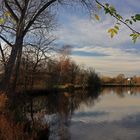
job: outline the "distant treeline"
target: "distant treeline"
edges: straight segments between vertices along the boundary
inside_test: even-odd
[[[131,77],[127,77],[123,74],[120,74],[115,77],[111,77],[103,76],[101,77],[102,85],[110,85],[115,86],[119,85],[126,86],[140,86],[140,77],[135,75]]]

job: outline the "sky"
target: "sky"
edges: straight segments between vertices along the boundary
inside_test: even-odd
[[[79,64],[83,65],[86,67],[93,67],[100,75],[115,76],[123,72],[126,76],[140,75],[140,39],[134,44],[131,39],[129,35],[132,32],[125,26],[121,24],[120,30],[118,35],[116,35],[112,40],[107,32],[110,27],[113,27],[116,20],[109,16],[104,14],[103,11],[97,12],[101,19],[98,21],[93,18],[91,19],[85,10],[79,6],[80,7],[65,7],[67,8],[62,7],[59,9],[58,16],[58,28],[53,32],[58,38],[57,43],[61,45],[67,44],[72,46],[72,51],[71,58]],[[114,5],[121,15],[126,18],[136,14],[136,13],[140,13],[140,0],[100,0],[100,2],[107,3]],[[140,22],[138,22],[132,26],[138,31],[140,31]]]
[[[66,45],[72,45],[72,52],[71,57],[74,61],[83,66],[87,67],[91,67],[95,69],[100,75],[115,76],[121,73],[125,74],[127,76],[131,76],[136,75],[140,76],[140,39],[134,44],[131,39],[129,35],[132,32],[125,26],[121,24],[120,30],[118,35],[116,35],[112,40],[107,32],[109,28],[113,27],[116,21],[115,19],[108,15],[105,15],[103,11],[98,12],[96,13],[100,16],[100,20],[98,21],[93,18],[91,19],[87,11],[83,7],[79,6],[73,7],[75,6],[60,6],[57,11],[57,25],[58,23],[57,29],[52,32],[57,38],[56,42],[59,46]],[[105,3],[109,3],[115,6],[117,11],[119,11],[120,15],[126,18],[136,14],[136,13],[140,13],[140,0],[99,0],[100,2]],[[139,32],[140,30],[140,22],[138,22],[132,26]]]

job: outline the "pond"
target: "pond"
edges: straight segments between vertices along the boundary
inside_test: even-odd
[[[0,106],[0,139],[7,140],[18,140],[22,139],[29,140],[27,139],[38,140],[96,140],[140,140],[140,88],[121,88],[105,88],[99,91],[87,91],[81,90],[69,93],[68,92],[60,93],[51,93],[44,96],[35,96],[37,97],[29,96],[16,96],[6,102],[6,105],[3,107]]]

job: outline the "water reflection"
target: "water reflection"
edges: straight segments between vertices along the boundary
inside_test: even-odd
[[[60,93],[51,93],[44,96],[31,96],[19,95],[9,99],[6,99],[2,94],[0,98],[0,140],[48,140],[87,140],[125,140],[123,139],[132,140],[139,140],[140,136],[139,132],[140,128],[140,88],[105,88],[100,91],[76,91],[73,93],[66,93],[68,92]],[[1,104],[4,104],[3,107]]]
[[[140,130],[140,95],[140,90],[137,88],[109,88],[105,88],[101,93],[99,97],[97,97],[101,100],[94,105],[96,106],[86,106],[85,104],[81,104],[78,110],[75,110],[75,114],[73,115],[72,122],[73,122],[70,128],[71,135],[71,139],[74,140],[86,140],[84,139],[91,140],[98,140],[96,139],[103,140],[139,140],[140,136],[139,132]],[[131,94],[128,94],[128,91],[131,91]]]

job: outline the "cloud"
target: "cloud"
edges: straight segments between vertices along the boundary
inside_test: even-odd
[[[72,55],[72,57],[77,63],[81,64],[85,64],[85,66],[90,67],[91,67],[95,68],[98,73],[105,75],[116,75],[120,73],[123,73],[130,76],[135,75],[136,75],[140,74],[140,53],[134,48],[122,50],[121,48],[116,48],[110,47],[106,48],[97,46],[98,47],[92,47],[74,48],[73,52],[74,51],[80,51],[94,53],[102,53],[103,55],[98,57],[94,56],[89,56],[75,55],[77,54]]]
[[[123,73],[129,75],[140,74],[140,43],[133,44],[131,38],[128,36],[131,32],[128,28],[123,25],[121,25],[120,30],[118,35],[117,35],[112,39],[110,38],[108,33],[107,32],[108,29],[113,26],[116,21],[109,16],[106,16],[102,17],[101,15],[101,21],[90,20],[87,18],[80,16],[76,15],[74,16],[68,13],[63,13],[63,17],[64,15],[66,21],[63,21],[59,30],[55,31],[56,36],[60,37],[59,38],[59,44],[69,44],[73,46],[73,53],[72,58],[78,63],[93,67],[102,74],[115,75],[119,73]],[[124,6],[122,11],[136,11],[132,9],[134,8],[132,7],[137,7],[138,2],[140,1],[136,0],[137,4],[131,6],[126,10],[124,5],[121,6]],[[139,31],[140,29],[139,23],[135,23],[137,24],[134,24],[134,28]],[[130,17],[129,13],[128,13],[123,12],[125,17]],[[129,0],[128,1],[127,6],[132,4],[130,0]],[[117,4],[117,8],[120,9],[118,6]]]
[[[115,56],[113,57],[117,56],[121,56],[125,54],[125,56],[128,55],[130,55],[131,51],[132,51],[132,49],[128,49],[127,51],[122,50],[119,48],[108,47],[94,46],[95,47],[89,46],[84,46],[86,47],[78,48],[74,48],[73,50],[74,52],[77,51],[93,53],[97,53],[104,54],[101,56],[113,56],[111,57]],[[129,52],[130,50],[130,53]]]
[[[120,57],[116,58],[108,57],[100,58],[88,56],[89,57],[81,56],[72,56],[72,57],[77,63],[81,64],[85,64],[86,67],[91,67],[96,68],[94,69],[102,75],[108,75],[112,76],[120,74],[118,73],[123,73],[128,76],[136,75],[140,74],[140,57],[139,59],[134,57],[134,58],[131,59],[131,56],[130,59],[130,60],[126,58],[118,58]]]
[[[75,17],[71,17],[71,21],[70,26],[67,25],[62,27],[57,33],[57,36],[59,36],[59,39],[66,43],[78,46],[91,45],[96,46],[94,45],[104,46],[104,47],[108,46],[115,47],[119,45],[126,43],[124,42],[129,42],[130,44],[130,39],[128,35],[131,32],[124,27],[121,28],[119,35],[118,35],[113,39],[111,39],[107,33],[107,29],[108,29],[113,26],[113,22],[111,18],[108,18],[103,21],[99,22],[94,21],[90,21],[87,19],[83,19]]]

